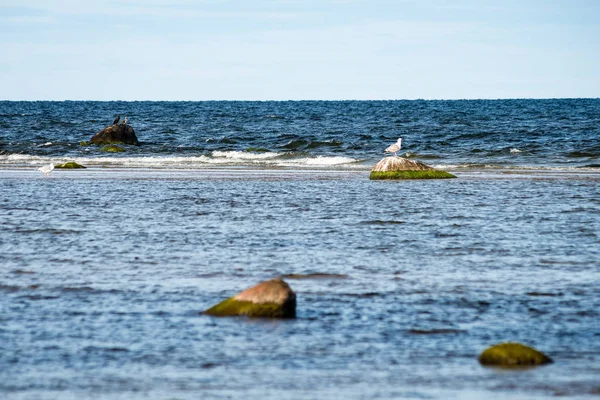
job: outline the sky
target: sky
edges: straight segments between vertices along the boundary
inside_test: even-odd
[[[348,100],[545,98],[600,97],[600,1],[592,0],[262,0],[94,0],[0,0],[0,100]]]

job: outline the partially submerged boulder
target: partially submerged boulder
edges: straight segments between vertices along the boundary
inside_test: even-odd
[[[243,316],[265,318],[295,318],[296,314],[296,295],[285,281],[279,278],[259,283],[259,284],[243,291],[228,299],[204,311],[204,314],[215,316]]]
[[[105,128],[97,133],[90,139],[90,143],[95,144],[121,144],[140,145],[133,129],[130,125],[124,124],[115,124]]]
[[[437,179],[456,178],[456,176],[445,171],[439,170],[417,161],[410,160],[402,157],[394,156],[386,157],[377,163],[372,170],[369,179],[373,180],[388,179]]]
[[[483,351],[479,357],[479,361],[482,365],[514,368],[517,367],[523,367],[534,366],[552,363],[552,359],[543,353],[531,347],[518,343],[503,343],[490,347]]]
[[[114,144],[106,144],[108,145],[104,145],[100,150],[102,152],[107,152],[114,153],[121,152],[125,152],[125,150],[124,148]]]
[[[77,163],[73,161],[69,161],[71,162],[66,162],[62,164],[55,164],[54,167],[58,169],[85,169],[86,167]]]

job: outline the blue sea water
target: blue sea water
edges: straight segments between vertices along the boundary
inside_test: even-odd
[[[387,101],[214,102],[0,102],[0,166],[30,165],[73,158],[91,166],[197,168],[217,166],[318,168],[325,167],[367,169],[383,156],[383,149],[403,136],[403,155],[448,168],[500,167],[505,168],[600,168],[600,99],[559,99],[551,100]],[[125,155],[106,157],[95,148],[79,146],[79,142],[89,140],[93,134],[110,124],[117,112],[127,116],[143,146],[129,148]]]
[[[462,398],[473,399],[589,398],[600,394],[600,103],[598,99],[550,100],[330,102],[0,102],[0,397],[10,399],[239,399],[243,398],[318,399]],[[297,319],[288,321],[212,318],[200,312],[254,283],[282,275],[298,295]],[[398,135],[403,137],[402,155],[452,171],[458,179],[417,181],[368,181],[369,170]],[[512,340],[534,346],[555,359],[552,365],[527,370],[509,371],[481,367],[476,356],[489,345]],[[101,153],[98,147],[79,145],[112,121],[117,112],[127,116],[141,143],[117,154]],[[55,170],[46,178],[36,167],[73,160],[89,167],[84,170]],[[305,279],[284,276],[305,273]]]

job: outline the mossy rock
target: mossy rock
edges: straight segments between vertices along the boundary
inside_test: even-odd
[[[394,180],[417,179],[439,179],[456,178],[456,176],[445,171],[439,170],[417,161],[395,156],[386,157],[379,161],[372,169],[369,179],[374,180]]]
[[[87,141],[82,141],[78,143],[80,144],[78,145],[83,146],[89,146],[91,143]]]
[[[125,152],[126,150],[122,147],[112,144],[106,144],[108,145],[104,145],[100,150],[102,152],[108,152],[112,153]]]
[[[203,312],[205,314],[218,317],[235,316],[243,316],[259,318],[295,318],[296,314],[296,296],[287,283],[279,278],[276,278],[259,284],[243,291],[234,296],[223,301]]]
[[[232,297],[220,303],[205,311],[205,314],[216,316],[245,316],[257,318],[289,318],[280,305],[273,303],[258,304],[247,301],[241,301],[237,300]]]
[[[75,162],[71,161],[72,162],[67,162],[63,164],[55,164],[55,168],[60,169],[85,169],[86,167],[79,164]]]
[[[369,178],[371,180],[395,180],[418,179],[443,179],[456,178],[456,176],[452,174],[445,171],[439,170],[420,170],[416,171],[371,171]]]
[[[485,349],[479,357],[479,361],[482,365],[512,368],[535,366],[553,363],[552,359],[543,353],[537,350],[519,343],[502,343]]]

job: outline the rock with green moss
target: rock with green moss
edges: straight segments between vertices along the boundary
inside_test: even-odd
[[[139,143],[134,130],[130,125],[124,124],[114,124],[103,129],[97,133],[90,139],[90,143],[95,144],[122,144],[139,145]]]
[[[296,295],[285,281],[279,278],[259,283],[259,284],[243,291],[228,299],[204,311],[204,314],[221,317],[228,316],[242,316],[264,318],[295,318],[296,314]]]
[[[55,164],[55,168],[60,169],[85,169],[86,167],[77,163],[73,161],[69,162],[68,162],[61,164]]]
[[[518,343],[503,343],[490,347],[483,351],[479,357],[479,362],[483,365],[513,368],[518,367],[527,367],[553,363],[552,359],[543,353],[531,347]]]
[[[125,150],[124,148],[117,145],[111,144],[106,144],[108,145],[104,145],[100,150],[102,152],[107,152],[114,153],[121,152],[125,152]]]
[[[445,171],[435,169],[422,163],[404,158],[402,157],[393,156],[389,157],[386,157],[377,163],[372,170],[369,179],[374,180],[380,180],[389,179],[393,180],[408,179],[440,179],[455,178],[456,176]]]
[[[426,171],[372,171],[369,178],[372,180],[394,180],[417,179],[441,179],[456,178],[456,176],[445,171],[439,170],[428,170]]]

